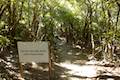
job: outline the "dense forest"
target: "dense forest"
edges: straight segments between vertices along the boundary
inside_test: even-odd
[[[66,48],[71,47],[83,53],[82,56],[83,58],[84,56],[86,60],[91,60],[102,61],[111,63],[117,66],[120,61],[120,22],[119,18],[120,14],[120,1],[118,0],[0,0],[0,60],[1,58],[0,67],[0,71],[7,80],[12,80],[8,78],[5,77],[9,77],[7,73],[6,69],[3,65],[3,64],[8,65],[7,62],[11,62],[10,63],[15,65],[19,64],[17,61],[18,60],[17,43],[19,41],[49,41],[51,45],[50,47],[52,55],[51,58],[53,62],[59,62],[60,60],[60,56],[59,49],[60,41],[65,43],[64,44],[68,46]],[[8,61],[7,57],[8,57],[12,56],[11,59],[17,60],[14,62]],[[80,60],[82,58],[80,57],[79,57]],[[77,55],[77,56],[81,56],[81,55]],[[27,79],[25,80],[29,80],[31,79]]]

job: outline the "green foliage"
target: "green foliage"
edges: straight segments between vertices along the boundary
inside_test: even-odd
[[[8,38],[1,35],[0,36],[0,47],[5,46],[9,44],[10,44],[10,40]]]

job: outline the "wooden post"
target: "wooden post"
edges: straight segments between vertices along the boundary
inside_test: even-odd
[[[24,78],[23,73],[23,68],[22,63],[19,62],[20,66],[19,65],[20,70],[20,74],[22,78]]]
[[[49,79],[47,80],[51,80],[51,64],[50,63],[48,64],[49,68]]]
[[[51,45],[49,41],[48,45],[49,49],[48,48],[49,52],[49,64],[48,62],[49,70],[49,80],[51,80],[51,75],[52,77],[51,73],[52,75],[52,67],[51,54],[51,47],[50,49]]]

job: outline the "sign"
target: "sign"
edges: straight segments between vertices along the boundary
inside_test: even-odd
[[[32,62],[32,61],[36,62],[45,63],[49,63],[49,55],[48,42],[19,42],[17,43],[18,47],[18,50],[20,62]]]

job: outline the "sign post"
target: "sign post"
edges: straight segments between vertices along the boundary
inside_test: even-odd
[[[50,45],[51,47],[50,41],[48,45],[49,49],[49,80],[51,80],[52,69],[51,71],[52,68],[52,64],[51,57],[51,52]]]
[[[38,63],[38,62],[43,63],[48,63],[49,71],[49,80],[50,80],[51,76],[51,60],[50,47],[49,48],[50,44],[47,42],[44,41],[40,42],[19,42],[17,43],[18,47],[19,58],[20,66],[20,73],[22,78],[23,76],[23,71],[22,62],[28,63],[26,62],[33,62],[31,61]]]
[[[22,78],[24,78],[23,75],[23,68],[22,63],[19,62],[20,68],[20,74]]]

